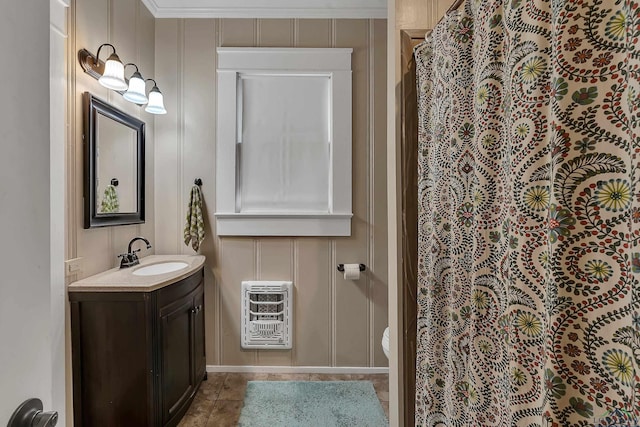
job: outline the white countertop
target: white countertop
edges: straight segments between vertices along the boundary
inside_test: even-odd
[[[205,260],[205,256],[199,255],[151,255],[140,259],[140,264],[134,267],[126,268],[122,269],[116,268],[88,277],[68,285],[68,292],[150,292],[176,282],[190,275],[203,266]],[[182,269],[167,273],[148,276],[138,276],[131,274],[137,269],[144,266],[170,261],[184,262],[190,265]]]

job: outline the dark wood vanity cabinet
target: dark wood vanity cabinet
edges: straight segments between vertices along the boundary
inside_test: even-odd
[[[71,310],[74,413],[74,425],[88,427],[111,426],[176,426],[189,406],[205,374],[204,325],[204,299],[203,268],[193,274],[175,283],[151,292],[70,292]]]

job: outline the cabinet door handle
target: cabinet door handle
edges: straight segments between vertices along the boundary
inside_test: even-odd
[[[201,311],[202,309],[202,305],[198,305],[197,307],[196,305],[196,311],[197,313]]]

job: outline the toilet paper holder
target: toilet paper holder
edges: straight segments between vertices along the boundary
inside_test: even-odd
[[[337,266],[337,270],[340,272],[344,272],[344,264],[338,264]],[[359,264],[359,270],[362,272],[366,270],[366,265],[364,264]]]

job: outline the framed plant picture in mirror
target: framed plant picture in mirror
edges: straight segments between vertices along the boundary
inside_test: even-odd
[[[145,171],[145,123],[85,91],[83,98],[84,202],[84,228],[90,228],[143,223],[145,219]]]

